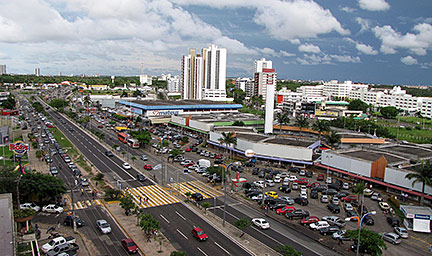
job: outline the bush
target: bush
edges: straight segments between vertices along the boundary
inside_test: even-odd
[[[14,211],[13,209],[14,217],[15,219],[20,218],[24,218],[34,215],[36,212],[35,211],[31,209],[27,209],[19,210],[15,209]]]
[[[408,126],[405,128],[405,129],[409,131],[412,130],[412,127]]]
[[[100,173],[98,173],[94,178],[94,180],[100,181],[103,180],[104,176],[104,174]]]
[[[105,195],[108,199],[113,200],[120,198],[120,197],[122,193],[120,190],[108,188],[108,189],[105,190]]]

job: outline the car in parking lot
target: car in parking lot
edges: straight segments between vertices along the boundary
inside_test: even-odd
[[[260,180],[259,181],[255,181],[253,184],[257,187],[264,188],[265,186],[265,185],[264,181]]]
[[[324,175],[322,174],[318,174],[317,179],[319,181],[323,181],[324,179]]]
[[[291,206],[284,206],[284,207],[277,209],[276,210],[276,214],[280,215],[284,215],[288,212],[291,212],[295,210],[295,207]]]
[[[370,215],[368,215],[364,217],[363,223],[365,223],[367,225],[374,225],[374,220],[372,216]]]
[[[400,236],[398,234],[391,232],[385,232],[380,234],[382,239],[385,241],[389,242],[396,245],[396,244],[400,244],[401,242]]]
[[[357,218],[353,218],[356,217],[358,217],[358,215],[356,211],[352,210],[350,211],[346,211],[346,214],[347,218],[352,218],[349,220],[354,221],[358,221]]]
[[[327,207],[327,209],[333,213],[340,213],[340,209],[339,205],[332,204],[328,204]]]
[[[293,181],[297,180],[297,177],[295,175],[291,175],[287,178],[292,182],[295,182]]]
[[[302,219],[307,217],[310,216],[309,212],[302,209],[297,209],[291,212],[288,212],[285,214],[286,218],[290,219],[299,218],[297,219]]]
[[[363,190],[363,195],[367,197],[371,197],[374,192],[370,189],[367,188]]]
[[[200,241],[204,241],[208,239],[208,237],[202,229],[198,227],[196,227],[192,229],[192,233],[195,238]]]
[[[332,238],[336,240],[338,240],[342,238],[344,240],[350,240],[350,238],[344,237],[344,236],[346,232],[346,230],[340,230],[332,234]]]
[[[328,195],[324,194],[322,195],[321,195],[320,199],[321,203],[328,203],[329,202],[329,198]]]
[[[310,225],[312,223],[318,222],[319,220],[320,219],[316,216],[310,216],[306,217],[302,219],[301,219],[300,223],[303,225]]]
[[[311,170],[307,171],[306,172],[306,177],[310,178],[311,177],[313,176],[313,171],[309,171]]]
[[[289,185],[283,185],[279,187],[279,191],[286,193],[290,193],[291,191],[291,187],[290,189]]]
[[[358,200],[357,196],[355,195],[349,195],[345,197],[343,197],[340,199],[344,202],[357,202]]]
[[[394,227],[395,233],[399,235],[402,239],[403,238],[407,239],[409,236],[407,229],[406,229],[402,227]]]
[[[253,218],[251,222],[252,222],[252,224],[262,229],[269,229],[270,227],[270,225],[265,219],[261,218]]]
[[[340,230],[341,229],[337,226],[331,225],[331,226],[323,228],[322,228],[319,230],[321,235],[327,236],[325,235],[330,235]]]
[[[371,197],[371,200],[378,201],[380,202],[381,200],[382,202],[382,198],[380,194],[378,193],[373,193]]]
[[[274,184],[273,180],[268,179],[266,180],[265,181],[265,187],[274,187],[275,186],[275,182]]]
[[[281,196],[283,197],[279,197],[278,199],[285,202],[285,203],[289,205],[293,205],[295,202],[293,199],[287,196]]]
[[[298,179],[293,182],[295,182],[299,184],[300,185],[307,185],[309,181],[308,180],[307,178],[298,178]]]
[[[81,185],[84,186],[89,186],[89,183],[87,179],[85,178],[81,178]]]
[[[345,221],[343,221],[340,217],[336,216],[326,216],[322,217],[322,221],[323,220],[327,221],[330,225],[335,225],[339,227],[344,227],[346,225]]]
[[[340,201],[339,200],[336,196],[333,196],[331,202],[331,204],[339,205]]]
[[[268,191],[264,193],[266,194],[265,195],[273,198],[276,199],[278,198],[278,196],[277,192],[273,191]]]
[[[328,222],[326,221],[317,221],[319,222],[312,223],[309,225],[310,229],[312,229],[316,231],[317,230],[321,230],[319,229],[325,228],[330,226]]]
[[[344,209],[345,211],[349,211],[354,210],[354,209],[351,203],[344,203]]]
[[[298,190],[299,186],[298,183],[294,182],[293,182],[291,187],[293,191],[294,190]]]
[[[296,203],[300,205],[305,206],[309,204],[308,200],[306,198],[298,197],[294,199],[295,203]]]
[[[387,223],[393,227],[400,226],[400,222],[398,218],[389,216],[387,218]]]
[[[381,210],[385,211],[390,209],[390,205],[388,203],[384,202],[380,202],[378,203],[380,208],[381,208]]]

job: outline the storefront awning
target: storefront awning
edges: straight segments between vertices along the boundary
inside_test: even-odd
[[[418,232],[430,233],[430,221],[431,220],[427,219],[414,218],[413,223],[413,231]]]

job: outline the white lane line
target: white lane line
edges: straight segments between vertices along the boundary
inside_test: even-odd
[[[203,250],[198,247],[197,248],[203,255],[208,256]]]
[[[226,253],[229,255],[231,255],[228,251],[216,242],[213,242]]]
[[[188,240],[188,236],[187,238],[180,230],[176,229],[177,232],[181,235],[187,240]]]
[[[170,222],[161,214],[160,213],[160,217],[169,224]]]
[[[175,212],[176,214],[184,220],[186,220],[186,218],[176,211]]]

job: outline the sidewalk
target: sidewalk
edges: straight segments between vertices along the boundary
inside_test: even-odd
[[[35,170],[42,173],[46,174],[50,174],[49,171],[49,167],[47,163],[43,160],[40,160],[36,157],[35,152],[39,149],[35,149],[31,147],[31,142],[28,137],[28,135],[31,131],[32,130],[27,130],[22,134],[23,140],[24,142],[29,145],[28,157],[29,159],[29,164],[26,169],[30,169],[33,171]]]

